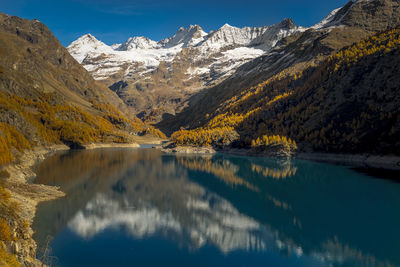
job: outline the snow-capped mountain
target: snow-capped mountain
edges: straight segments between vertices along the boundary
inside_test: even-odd
[[[214,47],[218,48],[222,46],[233,45],[245,46],[250,45],[251,41],[263,34],[269,27],[248,27],[240,28],[234,27],[228,24],[226,24],[216,31],[211,33],[202,45],[209,47]]]
[[[302,32],[306,30],[306,28],[296,26],[291,19],[285,19],[279,23],[266,28],[264,32],[260,35],[255,38],[251,41],[250,45],[263,47],[264,49],[268,51],[275,47],[278,42],[284,38],[289,36],[295,33]]]
[[[182,47],[195,46],[205,39],[207,35],[200,26],[196,25],[190,25],[186,30],[183,26],[178,31],[172,38],[168,38],[163,42],[159,43],[165,47],[169,47],[180,46]]]
[[[276,27],[276,32],[272,34],[273,38],[268,37],[260,43],[269,43],[274,47],[268,52],[241,65],[234,73],[217,85],[193,97],[187,108],[175,116],[166,116],[157,126],[168,131],[173,132],[183,128],[195,128],[203,126],[221,110],[242,93],[268,80],[288,76],[294,76],[320,64],[330,55],[343,48],[379,32],[400,26],[400,6],[398,0],[359,0],[349,2],[341,8],[334,10],[320,22],[301,33],[289,34],[287,29],[295,27],[289,19],[281,22],[281,26]],[[276,35],[281,34],[280,29],[285,29],[284,34],[291,35],[274,44],[271,40],[279,39]],[[257,45],[258,39],[255,39],[248,47],[254,48],[253,43],[258,49],[262,45]],[[268,36],[268,29],[263,35]]]
[[[247,62],[270,51],[281,39],[295,33],[304,31],[305,28],[295,26],[292,21],[287,19],[273,26],[239,28],[226,24],[214,32],[206,33],[199,25],[191,25],[186,28],[180,28],[175,35],[157,42],[145,37],[131,37],[125,43],[108,46],[88,33],[75,41],[68,47],[70,54],[89,71],[94,78],[103,82],[118,93],[122,99],[134,109],[137,114],[143,111],[148,115],[149,111],[162,107],[162,112],[175,114],[178,106],[194,93],[204,88],[217,84],[233,73],[238,67]]]
[[[175,114],[185,107],[186,100],[203,89],[217,85],[233,75],[247,75],[251,70],[253,76],[257,76],[264,71],[271,73],[296,62],[300,64],[295,69],[323,58],[331,52],[354,40],[368,36],[368,33],[386,29],[392,25],[398,25],[397,17],[393,16],[394,20],[383,19],[388,15],[398,13],[398,0],[352,0],[341,8],[334,10],[320,22],[309,28],[297,27],[290,18],[270,26],[239,28],[226,24],[215,31],[207,33],[198,25],[192,25],[187,28],[180,28],[175,35],[157,42],[144,37],[132,37],[122,44],[107,45],[97,40],[91,35],[86,35],[73,42],[67,49],[92,75],[95,79],[100,80],[117,93],[140,117],[158,121],[164,113]],[[313,47],[314,41],[327,39],[317,47]],[[301,55],[305,57],[297,62],[296,58]],[[291,41],[296,43],[284,49]],[[379,8],[385,3],[385,8]],[[305,47],[311,47],[305,52]]]
[[[124,43],[119,45],[115,45],[115,50],[124,51],[129,51],[135,49],[156,49],[160,47],[160,45],[156,42],[146,37],[131,37]]]
[[[82,63],[88,54],[94,54],[111,53],[115,50],[113,48],[96,39],[93,35],[89,34],[86,34],[81,37],[75,41],[70,44],[67,49],[76,60],[80,63]]]
[[[228,74],[230,70],[235,68],[239,64],[234,64],[231,69],[226,61],[250,59],[258,56],[266,52],[270,49],[281,39],[291,34],[304,30],[304,28],[294,26],[289,28],[284,22],[268,27],[250,27],[238,28],[226,24],[216,31],[208,34],[198,25],[191,25],[187,28],[180,28],[174,36],[157,42],[145,37],[132,37],[122,44],[116,44],[109,46],[98,40],[90,34],[86,34],[75,41],[67,48],[79,63],[84,65],[92,74],[96,79],[101,80],[109,78],[109,75],[115,74],[124,68],[124,75],[120,78],[127,78],[131,77],[135,74],[152,70],[159,65],[161,61],[171,61],[185,48],[197,49],[198,55],[197,59],[200,61],[209,57],[211,53],[222,53],[222,55],[207,66],[207,72],[216,71],[212,67],[212,63],[225,64],[225,73],[218,74]],[[143,63],[140,68],[131,68],[124,66],[127,62],[130,65],[137,65],[137,63]],[[196,71],[190,71],[187,73],[205,73],[204,65]],[[240,47],[246,47],[249,49],[243,49],[232,51]],[[103,69],[110,69],[106,71]]]

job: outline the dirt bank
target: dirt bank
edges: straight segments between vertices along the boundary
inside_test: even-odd
[[[48,147],[38,147],[29,151],[25,151],[16,163],[3,167],[3,168],[10,176],[4,180],[4,187],[10,191],[11,195],[11,200],[18,204],[17,216],[11,224],[12,226],[11,231],[16,241],[12,241],[8,245],[12,248],[12,252],[17,255],[18,260],[25,266],[42,266],[42,263],[36,259],[36,252],[37,246],[32,237],[33,231],[31,227],[36,211],[36,207],[39,202],[51,200],[66,195],[56,187],[27,183],[35,177],[35,173],[32,171],[32,167],[44,159],[48,155],[57,151],[68,150],[69,148],[63,145],[55,145]]]

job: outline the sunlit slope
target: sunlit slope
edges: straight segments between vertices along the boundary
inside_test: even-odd
[[[400,82],[400,29],[396,28],[373,36],[341,50],[329,57],[316,67],[311,67],[302,72],[291,74],[283,72],[262,83],[248,89],[220,104],[214,114],[204,114],[205,123],[202,127],[189,131],[178,131],[172,135],[178,142],[182,136],[198,135],[199,131],[223,129],[236,132],[238,136],[235,140],[236,146],[247,147],[257,145],[257,139],[262,140],[263,136],[277,136],[290,138],[296,142],[301,150],[307,151],[393,153],[398,154],[400,150],[399,136],[400,122],[399,114],[400,100],[399,94]],[[197,145],[202,143],[196,141],[191,143]]]
[[[267,80],[272,79],[278,75],[293,75],[310,67],[316,67],[328,57],[343,48],[353,44],[380,32],[397,27],[400,23],[400,6],[397,0],[362,0],[358,1],[350,1],[343,7],[335,10],[322,21],[304,32],[295,34],[281,40],[273,50],[243,65],[231,76],[218,85],[191,98],[188,107],[175,116],[166,117],[157,125],[169,134],[182,128],[191,129],[204,125],[207,121],[205,114],[214,114],[222,103]]]

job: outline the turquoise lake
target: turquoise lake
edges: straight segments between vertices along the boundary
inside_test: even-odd
[[[212,156],[166,155],[155,149],[104,149],[64,152],[53,155],[36,167],[38,175],[34,182],[59,186],[68,196],[53,201],[40,203],[34,223],[35,238],[39,246],[38,258],[43,259],[52,266],[400,266],[400,183],[361,174],[347,167],[299,160],[285,160],[217,154]]]

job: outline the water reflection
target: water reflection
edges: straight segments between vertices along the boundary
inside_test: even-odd
[[[236,175],[239,169],[237,165],[233,164],[228,160],[217,158],[212,158],[212,156],[186,156],[178,155],[177,158],[179,165],[183,166],[191,170],[196,170],[211,174],[225,182],[226,184],[234,186],[237,185],[242,185],[254,191],[259,191],[259,189],[255,186],[240,177]]]
[[[297,170],[297,167],[292,165],[290,161],[283,163],[281,167],[282,168],[271,168],[267,166],[262,166],[254,164],[251,165],[251,167],[252,171],[261,174],[265,177],[271,177],[275,179],[285,179],[291,177],[295,175]]]
[[[38,182],[59,186],[67,193],[67,197],[40,205],[35,223],[36,239],[41,245],[48,235],[55,237],[55,241],[62,238],[60,233],[68,229],[79,239],[89,242],[109,231],[122,231],[138,242],[156,236],[171,240],[180,247],[185,247],[194,255],[203,248],[211,246],[216,248],[227,257],[236,251],[250,252],[272,257],[264,252],[273,253],[287,259],[294,257],[319,266],[327,265],[374,266],[399,266],[400,232],[397,228],[400,222],[398,209],[400,202],[399,185],[366,178],[342,167],[299,161],[279,161],[271,159],[252,158],[218,155],[210,157],[190,156],[167,156],[154,149],[126,150],[108,149],[100,150],[68,152],[51,157],[38,167]]]

